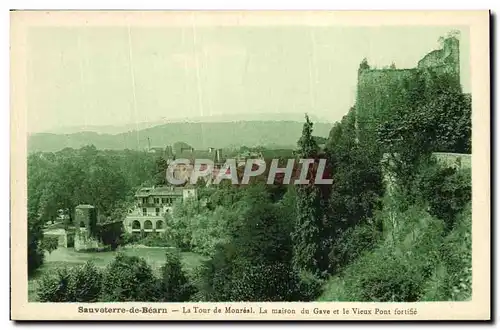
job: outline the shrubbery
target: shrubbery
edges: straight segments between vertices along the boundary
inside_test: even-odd
[[[467,300],[471,299],[472,291],[472,269],[471,226],[471,206],[469,202],[464,210],[458,216],[454,227],[448,235],[444,238],[440,251],[440,263],[437,265],[432,277],[427,283],[425,293],[421,300],[435,301],[456,300]]]
[[[90,260],[84,266],[59,268],[55,272],[44,275],[38,280],[37,293],[40,302],[99,302],[134,301],[188,301],[196,290],[182,268],[179,256],[173,253],[167,253],[165,263],[160,270],[160,277],[156,276],[151,268],[143,258],[127,256],[122,253],[118,253],[114,260],[103,270],[98,269]]]
[[[222,244],[228,241],[228,228],[234,217],[232,207],[220,206],[226,202],[220,194],[214,194],[213,198],[210,202],[210,206],[206,206],[200,201],[192,200],[182,203],[175,204],[173,215],[166,216],[166,228],[165,233],[162,237],[166,243],[157,242],[162,245],[174,246],[182,250],[192,251],[203,255],[210,256],[214,254],[217,245]],[[231,193],[230,187],[224,189],[226,198],[230,198],[235,192]]]
[[[41,246],[42,249],[50,253],[57,249],[59,244],[59,240],[57,236],[45,236],[42,241]]]
[[[199,277],[202,300],[215,301],[293,301],[314,299],[318,292],[320,285],[315,277],[306,278],[301,276],[300,271],[293,266],[292,260],[293,256],[291,232],[293,227],[293,222],[287,217],[282,216],[290,213],[288,202],[282,203],[272,203],[268,189],[265,185],[257,184],[246,187],[239,199],[232,207],[234,214],[234,221],[228,224],[230,236],[226,243],[218,245],[212,258],[206,262],[200,271]],[[287,199],[292,198],[294,194],[288,194]]]
[[[150,267],[145,260],[134,256],[127,256],[122,253],[118,253],[114,260],[107,266],[103,276],[103,286],[101,300],[110,302],[117,301],[150,301],[155,295],[154,285],[156,280]]]
[[[150,247],[171,247],[173,246],[172,242],[168,241],[163,233],[149,233],[146,237],[136,240],[135,243],[144,245]]]
[[[418,182],[425,188],[418,188],[420,204],[412,206],[403,211],[399,208],[399,200],[406,197],[394,192],[384,204],[385,209],[374,218],[383,225],[383,235],[378,238],[370,248],[365,230],[358,226],[353,231],[361,230],[360,237],[366,236],[351,247],[360,247],[364,244],[369,246],[357,258],[353,254],[354,262],[349,263],[342,273],[326,287],[327,293],[322,299],[330,300],[373,301],[465,300],[471,297],[471,223],[470,202],[461,194],[470,188],[470,180],[464,172],[446,169],[436,163],[430,168],[417,174]],[[448,199],[439,204],[431,203],[434,196],[431,187],[437,191],[452,191]],[[444,208],[447,212],[439,213],[443,208],[432,208],[442,204],[451,206]],[[352,239],[357,236],[346,232],[347,236]],[[337,246],[343,246],[341,241]]]
[[[446,225],[447,229],[451,229],[457,216],[471,199],[472,195],[471,184],[471,174],[470,169],[466,169],[458,170],[452,167],[445,167],[433,160],[418,174],[415,180],[415,189],[418,194],[421,201],[428,204],[430,214],[444,221]]]
[[[101,273],[92,262],[87,262],[85,265],[71,268],[60,268],[56,270],[55,274],[47,274],[42,277],[38,284],[37,293],[40,301],[45,302],[96,302],[99,298],[101,290]]]
[[[178,302],[188,301],[190,298],[196,291],[195,287],[190,282],[182,268],[180,258],[178,254],[170,252],[166,253],[166,263],[161,268],[160,273],[160,277],[157,283],[158,287],[157,288],[158,299],[161,301]]]

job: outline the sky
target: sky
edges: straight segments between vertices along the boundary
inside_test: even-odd
[[[358,64],[366,57],[371,67],[385,67],[394,62],[397,68],[412,68],[427,53],[440,47],[438,39],[452,30],[460,30],[461,82],[465,92],[470,92],[469,41],[469,30],[458,27],[306,27],[302,26],[202,27],[33,27],[28,34],[27,92],[28,110],[28,131],[32,133],[71,126],[122,125],[167,119],[260,113],[308,113],[325,121],[337,122],[355,103]]]

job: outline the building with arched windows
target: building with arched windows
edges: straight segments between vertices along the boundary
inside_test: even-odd
[[[129,210],[128,214],[124,221],[124,227],[127,232],[134,233],[164,232],[166,227],[165,222],[165,215],[172,212],[176,203],[181,202],[189,198],[197,198],[197,191],[195,188],[185,187],[162,186],[160,187],[154,187],[142,188],[137,191],[135,195],[135,204],[133,208]]]

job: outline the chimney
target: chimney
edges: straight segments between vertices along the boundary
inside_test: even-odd
[[[222,160],[222,149],[216,149],[215,156],[215,162],[221,162]]]

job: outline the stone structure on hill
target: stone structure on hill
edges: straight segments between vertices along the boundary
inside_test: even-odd
[[[99,246],[99,242],[93,235],[97,226],[97,209],[91,205],[84,204],[78,205],[75,209],[75,229],[76,229],[74,241],[74,247],[76,251],[97,249]]]
[[[371,134],[376,128],[377,124],[384,120],[387,114],[400,104],[403,99],[420,88],[417,84],[421,81],[427,81],[445,76],[448,81],[452,81],[460,86],[460,64],[459,41],[456,36],[449,36],[442,41],[442,48],[431,52],[424,56],[418,63],[416,67],[408,69],[396,69],[393,65],[391,68],[375,69],[371,68],[366,59],[361,63],[358,72],[358,79],[355,111],[356,109],[356,124],[358,128],[358,133]]]

